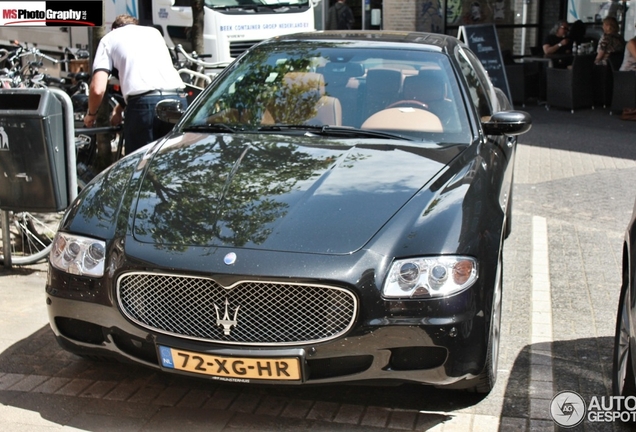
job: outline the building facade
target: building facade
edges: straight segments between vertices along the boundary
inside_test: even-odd
[[[581,18],[592,34],[602,32],[600,21],[618,5],[621,11],[620,18],[623,33],[626,39],[633,37],[636,20],[636,8],[629,6],[636,1],[617,0],[424,0],[345,0],[354,13],[355,20],[354,29],[371,29],[423,31],[456,35],[460,26],[492,23],[496,25],[502,51],[508,51],[517,57],[532,55],[539,49],[555,22],[560,19],[567,19],[571,22]],[[316,7],[317,29],[324,29],[328,9],[336,0],[319,0]]]

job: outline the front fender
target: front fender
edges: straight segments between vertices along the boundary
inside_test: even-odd
[[[109,239],[115,236],[118,224],[123,225],[125,229],[128,210],[132,202],[132,192],[136,189],[130,186],[132,181],[143,156],[143,151],[124,158],[103,171],[88,184],[80,193],[70,206],[65,214],[60,230],[69,231],[94,238]]]
[[[433,182],[413,197],[388,224],[377,239],[374,250],[385,250],[381,245],[395,248],[388,251],[388,256],[405,257],[447,254],[456,254],[473,256],[481,259],[485,255],[489,255],[494,267],[497,259],[497,252],[501,241],[505,219],[505,212],[501,202],[502,188],[507,187],[505,180],[510,162],[495,144],[473,144],[449,165]],[[395,245],[395,238],[403,239]]]

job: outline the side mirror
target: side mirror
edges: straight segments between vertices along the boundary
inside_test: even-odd
[[[513,136],[522,134],[526,132],[531,128],[532,122],[531,116],[527,112],[521,111],[514,111],[503,111],[495,113],[486,121],[481,123],[486,135],[504,135]]]
[[[165,122],[175,124],[179,121],[182,116],[184,112],[181,101],[172,99],[165,99],[158,102],[155,108],[155,115],[161,120]]]

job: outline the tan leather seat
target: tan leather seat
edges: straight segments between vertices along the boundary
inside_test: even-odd
[[[429,111],[416,108],[406,107],[396,107],[378,111],[371,116],[362,124],[361,128],[363,129],[422,132],[443,132],[442,124],[440,120],[436,115]]]

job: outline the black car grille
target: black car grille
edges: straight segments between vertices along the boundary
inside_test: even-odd
[[[230,55],[232,58],[236,58],[246,51],[254,45],[260,42],[260,40],[243,40],[239,41],[230,41]]]
[[[135,323],[150,330],[192,339],[234,344],[273,345],[284,344],[288,345],[329,340],[340,336],[352,326],[357,310],[357,299],[352,292],[340,288],[318,285],[245,281],[235,284],[229,289],[208,278],[149,273],[128,273],[119,278],[117,288],[118,301],[124,314]],[[219,320],[233,321],[236,313],[236,325],[220,325]]]

